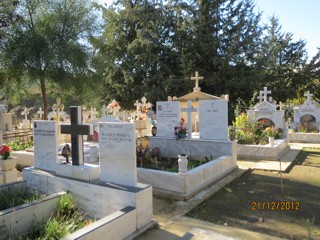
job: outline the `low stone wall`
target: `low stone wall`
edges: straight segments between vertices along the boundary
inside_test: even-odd
[[[290,132],[288,135],[289,142],[298,143],[320,143],[320,133],[306,133],[294,132]]]
[[[176,140],[175,138],[155,137],[149,137],[150,143],[150,148],[158,147],[160,150],[161,157],[172,158],[177,158],[181,154],[188,154],[191,160],[203,160],[205,156],[211,159],[215,159],[225,155],[232,156],[236,162],[237,143],[233,141],[220,141],[214,140],[192,139],[182,139]]]
[[[130,187],[122,185],[108,183],[100,181],[90,182],[90,183],[79,180],[59,176],[54,174],[55,173],[40,170],[33,167],[23,168],[23,176],[27,183],[28,188],[37,190],[48,195],[54,193],[62,191],[67,191],[71,192],[80,209],[85,209],[88,215],[93,218],[100,219],[105,217],[128,206],[136,208],[136,231],[152,221],[153,214],[152,201],[152,187],[148,185],[138,183],[138,187]]]
[[[56,207],[61,195],[65,194],[65,192],[60,192],[37,200],[8,209],[1,211],[0,216],[1,221],[0,230],[0,240],[12,238],[12,234],[19,236],[19,235],[28,233],[34,226],[34,224],[42,223],[48,219],[52,214]],[[22,183],[20,187],[16,185],[12,187],[19,192],[19,187],[25,188],[25,183]]]
[[[188,171],[185,175],[181,175],[177,173],[155,170],[140,168],[138,168],[138,181],[152,185],[154,194],[163,197],[173,199],[182,200],[186,200],[205,188],[214,182],[224,177],[225,175],[234,170],[238,167],[235,159],[231,156],[222,156],[220,157],[200,166]]]
[[[259,160],[279,160],[284,154],[288,152],[290,148],[288,144],[288,139],[275,139],[274,142],[274,147],[272,147],[268,144],[264,145],[252,145],[238,144],[237,151],[238,149],[238,151],[237,155],[238,159]]]

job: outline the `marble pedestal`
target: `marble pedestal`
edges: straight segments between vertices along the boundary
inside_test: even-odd
[[[74,166],[70,164],[57,164],[56,169],[57,175],[61,175],[61,176],[73,178],[81,180],[91,182],[89,181],[97,180],[99,177],[99,165],[90,164],[86,164],[79,166]]]

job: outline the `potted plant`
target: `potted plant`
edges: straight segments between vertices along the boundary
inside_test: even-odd
[[[11,158],[12,149],[7,145],[2,145],[0,148],[0,157],[1,155],[0,163],[0,167],[2,171],[8,171],[14,169],[15,169],[16,164],[16,160]]]
[[[274,145],[274,138],[277,134],[278,133],[277,129],[274,128],[276,127],[271,126],[273,127],[268,127],[262,132],[264,133],[267,138],[268,136],[269,143],[272,148]]]

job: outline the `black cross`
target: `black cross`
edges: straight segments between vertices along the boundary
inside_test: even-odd
[[[84,164],[83,157],[83,135],[88,135],[92,134],[90,131],[90,125],[82,125],[82,114],[81,107],[79,106],[71,106],[70,109],[71,121],[71,125],[61,125],[61,133],[67,134],[71,134],[71,149],[72,165],[76,165],[77,166],[82,165]]]

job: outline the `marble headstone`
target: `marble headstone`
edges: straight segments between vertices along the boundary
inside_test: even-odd
[[[122,122],[110,122],[108,123],[99,123],[99,147],[100,175],[100,180],[123,185],[137,187],[137,178],[136,155],[136,147],[135,128],[134,124],[130,123]]]
[[[219,140],[228,141],[228,108],[226,100],[199,100],[199,122],[200,138],[202,139],[215,140]]]
[[[164,102],[166,101],[162,102],[157,102],[157,109],[156,113],[157,119],[157,136],[168,137],[174,137],[174,127],[178,126],[180,122],[180,102],[178,101],[170,101]]]
[[[56,171],[56,167],[58,155],[57,136],[57,126],[55,121],[37,120],[39,121],[34,121],[34,151],[35,167],[41,169],[51,171]]]

